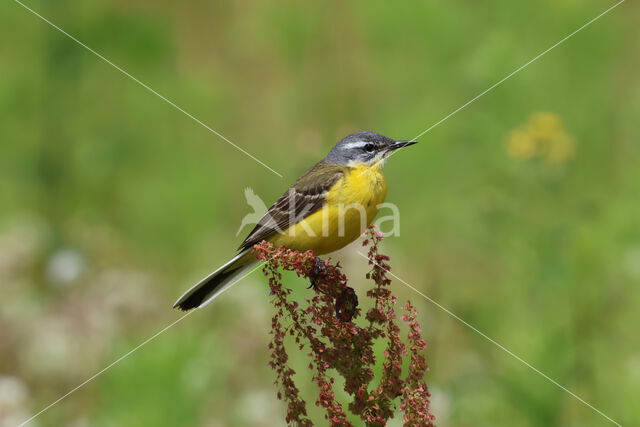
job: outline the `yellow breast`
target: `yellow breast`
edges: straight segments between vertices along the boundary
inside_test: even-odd
[[[315,254],[320,255],[339,250],[359,237],[373,221],[378,211],[378,205],[384,202],[387,191],[387,184],[379,165],[357,165],[350,168],[343,178],[338,181],[327,194],[325,206],[281,234],[277,234],[270,239],[276,246],[284,245],[292,249],[301,250],[313,250]]]

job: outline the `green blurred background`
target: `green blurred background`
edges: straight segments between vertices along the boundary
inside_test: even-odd
[[[0,426],[18,424],[180,316],[170,305],[188,286],[227,259],[243,237],[235,235],[242,216],[249,212],[242,191],[248,186],[270,202],[347,132],[371,129],[396,138],[413,137],[614,3],[601,0],[546,0],[534,2],[438,0],[405,3],[376,0],[349,2],[57,1],[29,0],[27,4],[284,175],[279,178],[12,1],[0,7]],[[388,199],[401,208],[401,234],[383,242],[395,273],[623,425],[640,425],[640,288],[640,148],[639,7],[630,0],[421,138],[421,144],[394,157],[385,169],[390,185]],[[283,423],[283,405],[276,400],[266,349],[271,312],[264,279],[256,272],[206,309],[192,315],[36,419],[34,426],[271,426]],[[417,304],[427,341],[434,412],[440,426],[601,426],[610,422],[432,304],[395,282],[396,294]],[[360,293],[366,267],[353,246],[338,255]],[[304,389],[312,416],[323,424],[311,386]],[[293,361],[301,371],[306,365],[302,354]],[[301,290],[307,284],[291,279],[289,285]]]

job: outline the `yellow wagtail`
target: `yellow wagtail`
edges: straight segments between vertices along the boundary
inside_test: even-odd
[[[203,306],[210,302],[256,261],[250,251],[254,245],[264,240],[272,242],[276,247],[283,246],[300,251],[312,250],[315,255],[323,255],[340,249],[355,240],[373,220],[386,196],[387,186],[382,170],[384,163],[393,151],[416,143],[418,141],[397,141],[376,133],[366,131],[352,134],[344,138],[329,152],[327,156],[296,181],[288,190],[266,213],[239,247],[239,253],[227,263],[203,279],[179,298],[173,307],[188,310]]]

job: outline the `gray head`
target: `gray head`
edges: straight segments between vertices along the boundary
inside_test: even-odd
[[[382,164],[391,153],[400,148],[415,144],[418,141],[397,141],[377,133],[368,131],[363,131],[348,135],[344,138],[330,151],[325,160],[326,162],[331,164],[348,165],[365,164],[369,165],[378,162]]]

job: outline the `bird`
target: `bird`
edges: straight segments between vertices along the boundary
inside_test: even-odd
[[[235,256],[222,266],[204,278],[183,294],[172,307],[186,311],[205,306],[218,296],[257,261],[251,252],[253,246],[265,240],[277,247],[284,246],[290,249],[300,251],[312,250],[315,256],[324,255],[341,249],[358,238],[373,221],[387,194],[387,185],[382,169],[388,158],[397,150],[418,143],[413,140],[395,140],[375,132],[361,131],[346,136],[331,149],[326,156],[303,175],[275,202],[258,222],[239,247]]]

